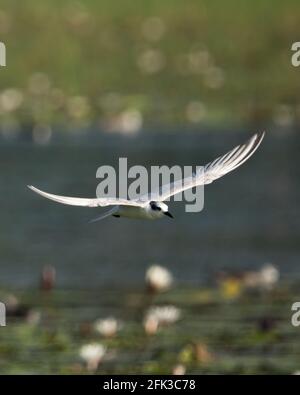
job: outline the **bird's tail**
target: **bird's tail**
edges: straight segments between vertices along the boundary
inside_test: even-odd
[[[112,215],[118,211],[118,206],[114,206],[113,208],[108,211],[107,211],[101,215],[89,221],[89,223],[93,223],[101,220],[107,217]]]

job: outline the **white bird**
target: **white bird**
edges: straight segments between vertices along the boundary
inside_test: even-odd
[[[168,211],[168,205],[163,202],[172,196],[191,188],[211,183],[215,180],[234,170],[251,157],[258,147],[264,138],[265,132],[261,132],[256,134],[245,143],[236,147],[226,154],[218,158],[201,168],[191,176],[165,185],[148,195],[143,196],[138,199],[132,200],[113,198],[83,198],[60,196],[44,192],[30,185],[29,188],[42,196],[57,202],[68,205],[90,207],[99,207],[112,206],[111,209],[95,219],[92,222],[102,219],[111,215],[115,217],[123,217],[141,219],[156,219],[161,218],[165,215],[173,218],[172,214]]]

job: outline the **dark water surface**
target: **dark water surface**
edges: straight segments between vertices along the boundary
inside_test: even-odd
[[[278,265],[283,277],[300,279],[299,210],[300,193],[299,180],[300,176],[299,159],[300,137],[295,133],[287,135],[270,132],[257,152],[245,165],[205,189],[205,207],[203,212],[194,214],[185,213],[183,202],[171,203],[171,211],[175,217],[174,221],[168,218],[156,221],[119,220],[111,217],[95,224],[86,223],[104,209],[97,209],[63,206],[39,197],[26,188],[27,183],[53,193],[86,197],[94,197],[97,184],[96,169],[102,165],[117,165],[119,157],[128,157],[128,165],[202,165],[226,152],[249,137],[249,133],[214,132],[209,134],[178,133],[150,134],[143,133],[133,138],[92,134],[88,136],[70,139],[57,137],[48,146],[40,147],[28,141],[1,142],[0,190],[1,218],[0,247],[0,286],[29,286],[36,282],[42,267],[46,264],[53,264],[57,270],[59,287],[98,287],[114,285],[135,286],[142,284],[146,267],[155,262],[170,268],[179,283],[195,285],[209,282],[218,269],[255,269],[268,261]]]

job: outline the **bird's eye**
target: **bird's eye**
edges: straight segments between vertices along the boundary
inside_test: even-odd
[[[154,210],[161,211],[161,208],[157,206],[158,205],[154,202],[150,202],[150,205],[153,211]]]
[[[153,203],[151,200],[150,205],[152,209],[155,209],[156,205],[154,201]]]

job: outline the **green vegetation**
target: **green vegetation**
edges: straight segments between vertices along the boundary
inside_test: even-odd
[[[122,128],[128,114],[135,130],[143,124],[187,123],[206,124],[264,122],[274,120],[283,123],[299,118],[299,100],[298,85],[300,70],[291,66],[291,44],[299,39],[298,31],[300,4],[297,0],[280,1],[276,0],[237,1],[195,0],[109,1],[105,0],[71,1],[2,0],[0,8],[0,38],[7,46],[7,67],[0,70],[0,88],[4,93],[7,88],[13,88],[18,91],[9,91],[0,102],[0,114],[2,122],[11,126],[18,122],[30,124],[52,124],[64,122],[84,126],[92,122],[110,130]]]
[[[295,300],[292,289],[286,286],[282,286],[268,292],[236,295],[233,299],[224,298],[218,289],[181,288],[148,298],[142,290],[133,291],[116,289],[112,290],[64,291],[60,290],[43,293],[29,290],[16,293],[21,303],[31,308],[25,317],[8,318],[7,326],[0,328],[0,373],[37,373],[84,374],[172,373],[176,366],[184,367],[187,373],[205,374],[209,373],[228,374],[291,374],[299,370],[300,361],[297,349],[299,329],[291,326],[291,300]],[[146,335],[143,326],[143,319],[149,305],[174,305],[181,309],[182,314],[179,321],[159,329],[156,334]],[[89,372],[80,356],[80,349],[84,344],[96,344],[104,345],[107,353],[95,372]],[[114,337],[106,338],[102,336],[93,329],[94,320],[111,314],[122,321],[122,327]]]

